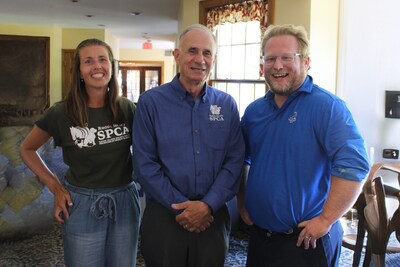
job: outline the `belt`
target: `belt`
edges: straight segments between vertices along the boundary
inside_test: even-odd
[[[256,231],[258,233],[264,235],[264,236],[269,238],[272,237],[287,237],[298,236],[303,229],[304,228],[297,228],[299,227],[288,229],[287,231],[283,232],[276,232],[269,230],[264,229],[254,224],[253,227]]]

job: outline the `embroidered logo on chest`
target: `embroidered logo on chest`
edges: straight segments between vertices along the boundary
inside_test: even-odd
[[[297,112],[294,112],[292,116],[291,117],[290,116],[288,120],[291,124],[292,123],[296,122],[297,118]]]
[[[224,121],[223,115],[219,114],[221,113],[221,107],[219,107],[216,105],[210,105],[210,110],[211,114],[209,116],[210,121]]]

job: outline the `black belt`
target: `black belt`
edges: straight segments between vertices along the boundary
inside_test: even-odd
[[[253,227],[256,231],[256,232],[261,234],[265,236],[266,237],[287,237],[298,236],[303,229],[304,228],[297,228],[299,227],[293,228],[292,228],[284,232],[276,232],[264,229],[254,224]]]

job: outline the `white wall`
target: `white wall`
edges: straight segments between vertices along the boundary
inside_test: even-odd
[[[338,45],[337,38],[338,40],[339,12],[339,0],[311,0],[311,14],[309,35],[310,41],[310,48],[311,68],[309,73],[313,78],[314,82],[325,89],[330,91],[336,94],[337,68]]]
[[[389,119],[384,117],[385,90],[393,90],[400,91],[400,16],[398,12],[400,8],[400,1],[396,0],[364,1],[360,0],[340,0],[339,54],[338,69],[338,95],[346,101],[354,116],[367,142],[367,146],[375,148],[375,161],[394,162],[400,161],[382,159],[382,148],[400,148],[400,119]]]

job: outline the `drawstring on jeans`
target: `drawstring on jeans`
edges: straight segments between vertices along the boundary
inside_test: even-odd
[[[91,214],[98,219],[109,217],[110,219],[114,219],[115,222],[117,218],[116,202],[112,192],[107,194],[99,194],[92,204],[90,210],[91,210]],[[113,208],[114,210],[115,216],[113,216]],[[93,198],[93,193],[92,196]]]
[[[91,207],[90,208],[90,212],[95,218],[100,219],[107,218],[113,219],[115,223],[117,220],[117,205],[115,195],[121,191],[130,190],[131,187],[135,187],[135,182],[133,181],[126,185],[120,187],[116,187],[112,189],[88,189],[79,187],[69,184],[66,178],[63,182],[67,189],[78,194],[82,194],[90,197],[92,201]]]

